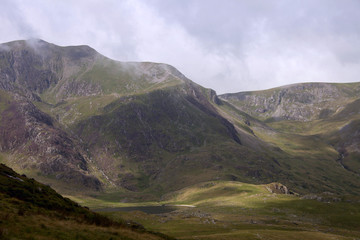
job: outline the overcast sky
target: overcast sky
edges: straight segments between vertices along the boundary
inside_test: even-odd
[[[60,45],[89,45],[108,57],[122,61],[148,61],[168,63],[176,67],[190,79],[206,87],[212,88],[219,93],[264,89],[299,82],[345,82],[360,81],[360,0],[122,0],[0,0],[0,43],[21,39],[38,38]]]

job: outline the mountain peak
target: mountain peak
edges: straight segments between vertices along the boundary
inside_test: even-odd
[[[31,38],[32,39],[12,41],[0,44],[0,52],[4,51],[6,52],[13,51],[15,52],[20,51],[20,52],[25,50],[30,51],[38,55],[45,56],[45,57],[56,53],[63,52],[63,54],[73,56],[80,56],[85,57],[94,56],[100,54],[96,50],[87,45],[69,46],[62,47],[45,41],[41,39]]]
[[[18,40],[4,43],[0,44],[1,48],[0,49],[3,50],[9,50],[7,51],[14,50],[19,50],[28,48],[37,49],[41,48],[48,47],[51,45],[55,46],[54,45],[45,41],[40,39],[32,38],[33,39],[22,40]]]

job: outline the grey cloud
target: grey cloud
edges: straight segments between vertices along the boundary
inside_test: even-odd
[[[1,35],[9,41],[12,40],[18,40],[12,38],[15,36],[28,38],[36,35],[36,31],[27,23],[23,16],[21,9],[16,1],[6,0],[1,1],[0,16],[0,20],[2,27]]]
[[[61,45],[89,45],[105,55],[121,61],[151,61],[168,63],[176,67],[189,78],[206,87],[210,87],[221,93],[269,88],[297,82],[310,81],[344,82],[357,81],[360,71],[360,1],[354,0],[305,0],[301,1],[283,0],[248,0],[244,1],[232,0],[223,1],[215,0],[129,0],[119,1],[111,0],[99,1],[95,0],[63,1],[57,0],[51,1],[39,0],[27,1],[13,0],[3,0],[0,18],[2,25],[0,29],[0,41],[4,42],[21,38],[39,38]]]
[[[228,60],[220,73],[213,71],[213,75],[205,80],[201,80],[203,84],[222,91],[237,91],[273,87],[284,84],[306,81],[357,81],[356,75],[360,72],[355,66],[347,67],[346,64],[356,64],[360,58],[358,54],[360,45],[359,39],[360,15],[356,13],[360,10],[359,1],[337,1],[333,0],[305,1],[227,1],[222,4],[217,1],[165,1],[153,0],[152,4],[158,9],[158,14],[164,16],[171,24],[180,23],[190,35],[199,41],[207,55],[220,57],[225,55]],[[232,66],[228,61],[236,62],[238,66]]]

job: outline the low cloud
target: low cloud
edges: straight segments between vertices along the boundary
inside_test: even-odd
[[[199,0],[134,0],[120,1],[110,0],[100,1],[90,0],[72,1],[68,0],[58,1],[33,0],[35,1],[3,0],[0,18],[2,25],[0,29],[0,41],[5,42],[19,39],[38,38],[60,45],[89,45],[108,57],[122,61],[148,61],[168,63],[176,67],[189,78],[203,86],[212,88],[220,93],[264,89],[292,83],[313,81],[340,82],[359,81],[360,69],[360,32],[359,17],[360,2],[356,0],[338,1],[334,0],[304,1],[296,2],[288,0],[272,1],[251,0],[247,1],[227,0],[221,4],[214,0],[203,1]]]

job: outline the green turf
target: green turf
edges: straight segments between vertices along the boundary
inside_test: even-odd
[[[304,199],[299,196],[270,193],[266,185],[255,185],[236,182],[212,181],[189,187],[165,196],[167,200],[155,204],[182,204],[195,205],[195,208],[183,208],[171,213],[156,215],[146,214],[142,212],[111,212],[106,214],[115,219],[123,217],[129,218],[142,224],[149,229],[162,232],[180,239],[287,239],[291,238],[298,239],[358,239],[360,232],[358,226],[360,226],[360,204],[357,198],[347,198],[325,194],[316,196],[321,197],[321,201]],[[135,205],[120,203],[112,206],[133,206]],[[156,203],[145,203],[144,205],[153,205]],[[97,207],[105,206],[99,202]]]

